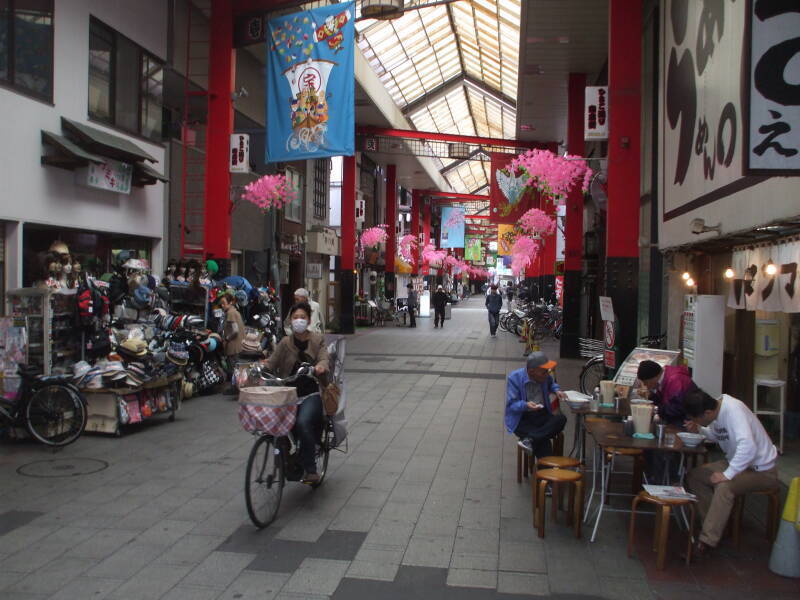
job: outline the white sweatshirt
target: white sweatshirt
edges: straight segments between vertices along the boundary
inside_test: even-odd
[[[725,454],[729,466],[723,473],[728,480],[749,468],[758,471],[768,470],[775,466],[777,450],[756,415],[741,401],[723,393],[718,417],[707,427],[701,427],[700,431],[708,439],[718,443]]]

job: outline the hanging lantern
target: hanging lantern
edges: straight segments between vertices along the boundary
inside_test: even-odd
[[[361,7],[361,14],[363,18],[382,20],[389,20],[397,18],[402,15],[404,4],[403,0],[362,0]]]

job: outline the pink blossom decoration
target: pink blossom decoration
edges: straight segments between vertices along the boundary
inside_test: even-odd
[[[418,245],[418,242],[415,235],[408,234],[401,237],[398,245],[399,247],[399,253],[405,261],[411,263],[414,259],[414,253]]]
[[[457,227],[465,222],[465,213],[463,209],[455,209],[450,211],[449,215],[447,219],[443,224],[443,228],[446,229]]]
[[[431,266],[441,265],[447,256],[447,252],[443,250],[436,250],[432,244],[428,244],[423,247],[422,254],[423,262]]]
[[[512,260],[511,268],[514,275],[519,276],[522,271],[527,268],[536,257],[540,250],[540,245],[537,241],[525,236],[519,236],[515,242],[511,250]]]
[[[515,171],[520,170],[530,177],[526,184],[557,200],[562,201],[571,188],[580,180],[583,192],[587,192],[592,173],[585,160],[580,157],[569,155],[559,156],[550,151],[538,149],[532,149],[518,156],[510,162],[510,168]]]
[[[380,225],[363,230],[360,238],[360,242],[362,250],[367,248],[376,246],[381,243],[385,242],[388,238],[388,235],[386,231],[386,225]]]
[[[523,214],[518,223],[524,232],[530,235],[534,235],[549,236],[556,232],[556,220],[540,209],[536,208],[532,208]]]
[[[265,211],[274,208],[281,208],[295,199],[297,195],[297,191],[288,185],[284,175],[266,175],[251,183],[246,185],[242,194],[241,198],[255,205]]]

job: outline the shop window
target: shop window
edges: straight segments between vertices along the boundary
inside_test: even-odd
[[[302,175],[297,171],[293,169],[287,168],[285,174],[287,180],[287,184],[297,191],[294,200],[284,206],[284,215],[286,219],[299,223],[302,223],[302,196],[303,192],[302,181]]]
[[[53,0],[0,0],[0,80],[17,89],[41,99],[52,101],[53,93]]]
[[[327,221],[327,206],[328,184],[330,173],[330,160],[326,158],[324,159],[318,159],[314,161],[314,181],[313,200],[314,218],[320,220]]]
[[[158,141],[162,140],[163,110],[163,63],[127,38],[92,18],[90,25],[89,72],[89,92],[88,111],[91,118],[111,124],[129,132]]]

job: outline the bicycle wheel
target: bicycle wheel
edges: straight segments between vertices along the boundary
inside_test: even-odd
[[[82,397],[70,388],[62,385],[52,384],[36,390],[30,398],[25,409],[26,426],[33,437],[40,442],[49,446],[60,447],[68,445],[78,439],[85,429],[88,417],[87,411]]]
[[[580,374],[580,391],[585,394],[591,395],[595,388],[599,386],[599,382],[604,379],[605,371],[604,361],[603,357],[595,357],[586,362]]]
[[[325,417],[325,421],[321,441],[317,448],[315,456],[315,460],[317,468],[317,472],[320,477],[318,481],[310,486],[315,489],[321,486],[325,478],[328,466],[330,450],[333,439],[333,429],[330,417]]]
[[[275,445],[273,436],[265,435],[258,438],[253,446],[248,459],[245,484],[245,494],[247,510],[251,520],[258,528],[263,528],[269,525],[274,519],[278,511],[285,481],[284,472],[283,454]]]

